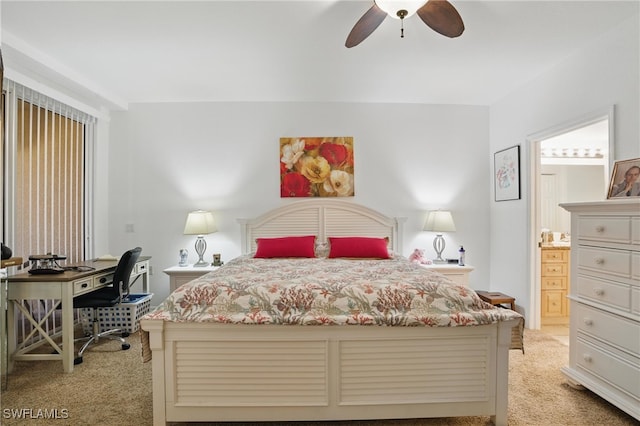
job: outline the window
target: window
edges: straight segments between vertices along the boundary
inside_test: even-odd
[[[84,260],[90,251],[86,245],[90,235],[90,206],[88,194],[91,188],[91,179],[88,170],[92,170],[90,162],[94,135],[95,119],[90,116],[9,80],[6,89],[6,135],[4,179],[6,183],[4,197],[6,241],[16,255],[26,258],[32,254],[52,253],[66,256],[69,263]]]
[[[87,243],[91,240],[92,220],[91,198],[93,161],[92,156],[95,134],[96,119],[48,97],[6,79],[3,86],[4,115],[3,162],[3,191],[2,204],[4,216],[3,231],[4,240],[16,256],[27,259],[29,255],[51,253],[67,256],[66,262],[71,263],[85,259],[93,253]],[[24,300],[23,304],[49,333],[61,327],[59,315],[46,316],[46,313],[56,305],[57,300]],[[19,321],[18,341],[30,338],[32,327],[24,321]],[[37,336],[30,339],[41,339]]]

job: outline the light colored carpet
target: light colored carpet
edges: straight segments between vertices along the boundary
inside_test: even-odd
[[[17,363],[15,370],[8,378],[8,388],[0,396],[0,425],[152,425],[151,363],[141,364],[140,341],[137,333],[128,338],[132,345],[130,350],[121,352],[119,343],[107,342],[86,352],[83,364],[77,366],[72,374],[63,374],[61,363],[50,361]],[[599,426],[638,425],[637,421],[592,393],[570,388],[560,370],[568,361],[568,347],[553,338],[538,331],[525,330],[525,354],[516,350],[510,351],[509,408],[509,425],[516,426]],[[322,423],[334,426],[411,426],[440,425],[445,426],[490,425],[489,417],[464,417],[460,418],[332,422]],[[57,411],[62,419],[18,419],[12,413],[25,410],[32,417],[37,417],[40,410]],[[289,422],[293,426],[319,426],[319,422]],[[241,425],[238,423],[212,423],[216,425]],[[265,425],[269,423],[253,423],[254,426]]]

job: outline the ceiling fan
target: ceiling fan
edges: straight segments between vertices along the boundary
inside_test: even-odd
[[[460,36],[464,30],[464,24],[456,8],[446,0],[410,1],[395,0],[374,0],[373,6],[359,19],[347,37],[345,47],[350,48],[356,46],[364,40],[383,22],[387,15],[402,21],[416,12],[424,23],[437,32],[451,38]],[[404,30],[402,25],[401,30],[401,37],[404,37]]]

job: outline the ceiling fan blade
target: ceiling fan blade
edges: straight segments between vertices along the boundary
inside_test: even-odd
[[[346,39],[345,46],[349,48],[356,46],[368,37],[384,20],[388,15],[375,4],[358,20],[358,21],[354,26]]]
[[[446,0],[430,0],[417,11],[418,16],[431,28],[435,31],[450,38],[454,38],[460,36],[464,31],[464,24],[461,17],[453,5]]]

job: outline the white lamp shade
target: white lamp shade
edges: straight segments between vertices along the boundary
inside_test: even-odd
[[[429,212],[424,228],[425,231],[442,232],[454,232],[456,231],[454,222],[451,213],[448,211],[443,211],[439,210]]]
[[[398,10],[406,10],[408,14],[404,17],[409,17],[416,13],[416,11],[427,2],[423,0],[414,1],[408,0],[374,0],[376,5],[390,16],[396,19],[400,19],[397,15]]]
[[[211,212],[200,210],[189,213],[187,218],[184,230],[184,235],[204,235],[213,233],[217,231],[213,215]]]

